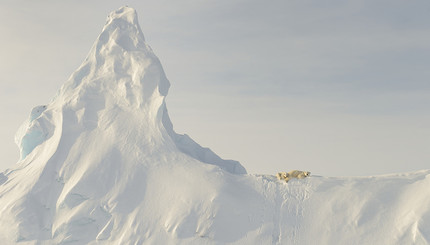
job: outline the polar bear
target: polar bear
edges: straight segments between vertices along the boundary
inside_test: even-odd
[[[286,182],[293,178],[302,179],[307,177],[310,176],[311,173],[307,171],[294,170],[287,173],[288,172],[281,172],[277,173],[277,177],[279,180],[283,180]]]

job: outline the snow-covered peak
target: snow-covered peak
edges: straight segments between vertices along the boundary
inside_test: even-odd
[[[123,108],[150,107],[154,110],[158,110],[163,105],[163,99],[167,94],[170,84],[166,77],[160,62],[151,49],[145,42],[142,32],[138,23],[137,15],[134,9],[127,7],[123,7],[109,14],[107,21],[101,33],[96,40],[84,62],[63,87],[57,97],[64,102],[69,102],[85,94],[89,91],[97,97],[109,97],[106,104],[108,106],[117,105]]]
[[[104,38],[108,37],[116,42],[120,46],[124,49],[129,51],[144,47],[144,37],[139,25],[136,11],[132,8],[124,6],[117,10],[110,13],[108,16],[105,27],[104,27],[100,38]]]
[[[124,21],[132,25],[139,25],[137,17],[137,13],[135,9],[132,8],[127,6],[122,6],[124,7],[121,7],[117,10],[113,11],[108,15],[107,24],[108,25],[112,23],[110,22],[116,21],[120,21],[118,20]]]
[[[136,11],[128,7],[123,7],[111,13],[101,33],[96,40],[84,62],[63,86],[50,105],[41,107],[40,113],[31,116],[20,129],[16,136],[16,141],[20,147],[22,160],[38,146],[43,145],[52,148],[48,143],[48,139],[59,137],[60,143],[66,141],[72,144],[79,138],[88,137],[87,131],[104,138],[104,144],[96,146],[106,151],[119,146],[129,151],[139,152],[144,155],[151,155],[155,148],[163,151],[178,152],[201,162],[219,166],[223,169],[232,173],[246,173],[245,169],[236,161],[226,161],[220,158],[208,148],[203,148],[186,135],[180,135],[175,133],[166,108],[165,99],[170,85],[159,60],[144,40],[143,35],[138,23]],[[81,139],[87,142],[96,138]],[[67,132],[75,132],[69,136]],[[154,164],[149,161],[147,164]]]

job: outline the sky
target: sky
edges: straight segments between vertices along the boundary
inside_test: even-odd
[[[178,1],[105,1],[1,0],[0,5],[0,105],[3,110],[0,127],[0,169],[13,168],[19,157],[18,149],[14,143],[14,134],[34,106],[47,104],[61,86],[79,66],[101,31],[108,13],[124,5],[135,8],[146,40],[160,59],[171,85],[167,99],[167,106],[176,132],[189,134],[196,142],[211,149],[223,158],[239,160],[251,174],[268,174],[295,169],[311,171],[314,175],[335,176],[366,176],[430,169],[430,2],[426,0],[399,0],[327,1],[309,0],[257,1],[253,0],[205,1],[190,0]]]

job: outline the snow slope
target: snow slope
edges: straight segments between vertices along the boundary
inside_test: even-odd
[[[145,41],[133,9],[124,6],[109,15],[106,24],[83,63],[48,105],[35,107],[16,135],[16,141],[21,151],[21,159],[16,168],[0,173],[0,244],[260,244],[430,244],[430,170],[405,174],[356,178],[330,178],[315,176],[301,180],[292,180],[288,184],[278,181],[274,176],[248,175],[242,165],[235,161],[222,159],[210,150],[199,145],[188,136],[176,134],[168,115],[164,99],[168,92],[169,84],[159,61]]]

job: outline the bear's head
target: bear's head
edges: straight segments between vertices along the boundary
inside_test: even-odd
[[[287,175],[289,175],[285,172],[279,172],[277,175],[279,179],[283,179],[287,178]]]

